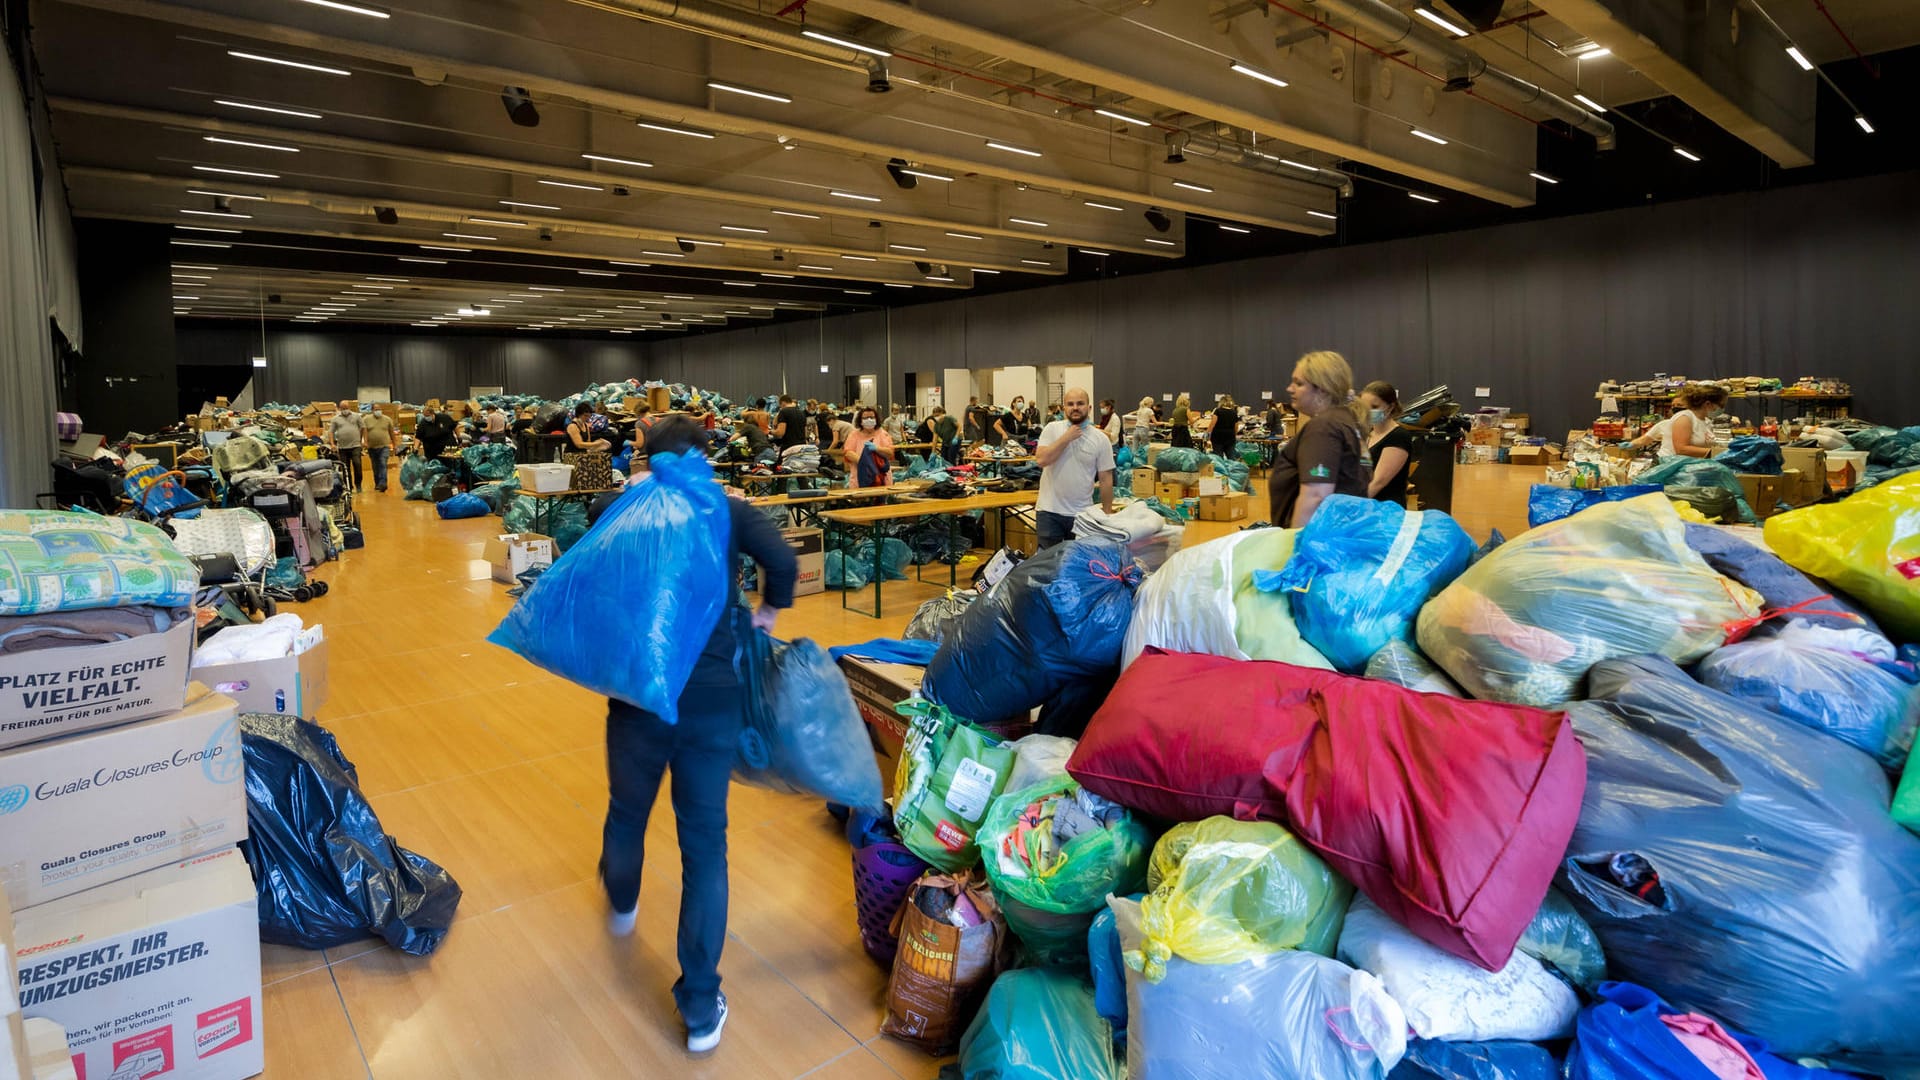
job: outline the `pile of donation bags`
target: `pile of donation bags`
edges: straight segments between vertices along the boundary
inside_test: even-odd
[[[1689,525],[1660,494],[1590,505],[1479,554],[1449,519],[1328,501],[1306,530],[1252,529],[1186,548],[1130,588],[1132,614],[1108,668],[1034,633],[985,649],[955,630],[989,610],[1057,610],[1036,594],[982,597],[945,616],[943,675],[899,708],[910,724],[888,823],[856,843],[897,858],[887,1031],[933,1052],[957,1051],[963,1077],[1312,1077],[1647,1078],[1920,1076],[1920,1027],[1909,1019],[1920,976],[1920,784],[1899,785],[1920,721],[1920,674],[1909,621],[1920,617],[1920,589],[1898,590],[1899,566],[1920,558],[1920,490],[1894,481],[1839,502],[1776,516],[1766,531]],[[1014,740],[1008,718],[1066,693],[1056,654],[1095,672],[1097,706],[1085,725]],[[980,942],[930,1005],[928,955],[911,933],[939,920]],[[875,890],[855,875],[864,931]]]

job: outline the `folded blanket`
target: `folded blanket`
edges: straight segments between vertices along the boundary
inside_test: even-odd
[[[127,518],[63,511],[0,510],[0,615],[26,615],[147,604],[170,608],[190,606],[199,584],[199,569],[175,548],[168,536],[155,526]]]
[[[1074,525],[1074,535],[1078,538],[1107,539],[1130,546],[1157,536],[1164,524],[1162,517],[1143,502],[1132,502],[1110,515],[1097,507],[1092,507],[1077,516]]]
[[[64,647],[109,644],[152,633],[164,633],[192,616],[191,608],[164,608],[148,605],[137,605],[129,607],[93,609],[19,616],[0,616],[0,654],[16,654]]]

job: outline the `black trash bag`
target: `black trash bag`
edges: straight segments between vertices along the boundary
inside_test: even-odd
[[[377,934],[402,952],[418,956],[430,955],[446,936],[463,891],[453,877],[435,863],[403,848],[386,834],[358,786],[357,773],[327,729],[292,715],[240,714],[246,774],[249,837],[239,843],[256,882],[261,941],[312,949],[333,947]]]
[[[1920,987],[1920,839],[1890,819],[1888,780],[1873,757],[1836,739],[1699,685],[1663,657],[1645,656],[1600,663],[1589,675],[1591,700],[1567,707],[1589,762],[1583,806],[1559,882],[1604,946],[1609,976],[1651,989],[1683,1011],[1700,1012],[1764,1040],[1785,1057],[1817,1056],[1873,1073],[1900,1072],[1920,1062],[1920,1026],[1912,1018]]]
[[[1738,507],[1735,495],[1721,488],[1677,485],[1665,488],[1665,494],[1670,500],[1686,503],[1711,521],[1720,522],[1739,522]]]
[[[979,595],[971,590],[960,590],[926,601],[919,607],[902,635],[903,639],[941,642]]]
[[[1062,704],[1047,733],[1077,737],[1084,725],[1117,678],[1123,642],[1141,575],[1124,545],[1090,538],[1056,545],[1024,561],[983,597],[973,603],[950,628],[928,667],[922,692],[961,717],[985,723],[1027,714],[1032,708],[1061,698]]]

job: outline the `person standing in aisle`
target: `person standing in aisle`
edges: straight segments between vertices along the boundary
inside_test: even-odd
[[[1122,419],[1117,410],[1117,403],[1112,399],[1105,399],[1100,402],[1097,422],[1108,439],[1110,446],[1116,448],[1120,445],[1123,426]]]
[[[394,419],[377,409],[362,418],[362,431],[363,441],[368,454],[376,492],[384,493],[387,489],[389,456],[391,452],[394,428]]]
[[[1212,414],[1208,430],[1211,453],[1224,457],[1232,458],[1238,435],[1238,409],[1231,394],[1225,394],[1220,400]]]
[[[908,420],[901,405],[894,403],[888,416],[881,426],[893,442],[897,444],[906,441],[907,428]]]
[[[437,460],[445,451],[453,436],[453,421],[450,414],[430,404],[424,406],[416,422],[415,436],[420,445],[423,456],[429,461]]]
[[[1384,381],[1373,381],[1364,388],[1359,397],[1360,407],[1365,410],[1367,429],[1365,435],[1367,450],[1373,464],[1372,473],[1368,486],[1368,496],[1373,499],[1394,502],[1404,508],[1407,504],[1409,464],[1413,447],[1411,432],[1395,421],[1399,406],[1396,388]]]
[[[1154,418],[1152,398],[1143,396],[1132,418],[1132,425],[1129,435],[1129,446],[1135,468],[1145,467],[1152,440]]]
[[[1049,423],[1040,434],[1035,456],[1043,471],[1036,506],[1037,548],[1045,549],[1071,539],[1075,518],[1093,505],[1092,495],[1097,484],[1100,504],[1107,514],[1113,513],[1113,473],[1115,462],[1112,444],[1092,422],[1090,394],[1084,389],[1070,388],[1063,397],[1066,419]]]
[[[677,951],[681,974],[671,991],[686,1027],[688,1052],[705,1054],[718,1046],[729,1011],[718,968],[726,937],[728,911],[727,800],[747,703],[739,661],[744,639],[756,631],[772,632],[778,611],[792,606],[798,560],[776,527],[742,499],[730,498],[729,568],[746,555],[760,566],[761,605],[751,612],[734,597],[712,631],[679,699],[679,723],[672,724],[621,700],[609,699],[607,726],[609,796],[599,873],[610,907],[609,930],[615,937],[631,937],[636,924],[648,824],[665,772],[672,771],[671,799],[682,863]],[[706,432],[686,417],[665,416],[648,431],[649,454],[706,452]],[[644,473],[629,483],[649,482]]]
[[[328,444],[338,456],[342,464],[348,466],[356,489],[363,485],[363,473],[361,455],[363,432],[360,415],[348,401],[342,401],[329,426]]]
[[[1041,415],[1037,405],[1037,401],[1031,401],[1026,404],[1021,416],[1021,421],[1023,428],[1023,437],[1031,437],[1036,436],[1041,427]]]
[[[817,443],[823,451],[831,450],[834,444],[834,425],[836,418],[832,404],[825,402],[820,402],[815,418],[815,432]]]
[[[1303,528],[1326,497],[1337,494],[1366,497],[1367,487],[1359,423],[1351,405],[1351,368],[1344,357],[1333,351],[1317,351],[1304,355],[1295,367],[1288,390],[1296,409],[1306,419],[1296,436],[1282,448],[1269,479],[1270,520],[1275,526]]]
[[[793,396],[782,394],[778,402],[779,408],[772,425],[771,433],[782,451],[802,444],[806,439],[807,412],[796,404]]]
[[[964,412],[964,438],[969,443],[977,442],[985,437],[985,425],[983,421],[985,411],[980,404],[978,396],[971,396]]]
[[[1191,429],[1190,396],[1182,392],[1177,398],[1169,420],[1172,429],[1170,439],[1170,446],[1189,448],[1193,446]]]
[[[843,456],[847,466],[850,487],[859,488],[885,487],[890,485],[890,471],[895,442],[886,431],[880,428],[876,410],[870,406],[857,410],[855,423],[845,438]],[[875,454],[867,454],[869,446],[876,450]]]
[[[1729,396],[1723,388],[1707,385],[1695,385],[1682,390],[1687,408],[1674,414],[1661,437],[1659,458],[1663,461],[1679,456],[1704,459],[1712,456],[1714,449],[1714,434],[1710,420],[1724,409]]]
[[[933,433],[939,446],[939,453],[948,464],[958,464],[960,452],[960,423],[945,410],[942,405],[933,410],[932,427]]]

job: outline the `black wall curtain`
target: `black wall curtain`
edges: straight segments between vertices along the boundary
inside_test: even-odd
[[[471,386],[504,386],[508,393],[561,398],[595,384],[644,377],[642,350],[635,344],[564,338],[542,339],[451,335],[442,337],[366,332],[292,332],[268,330],[266,341],[267,368],[254,371],[254,400],[292,404],[350,398],[360,386],[387,386],[395,399],[418,404],[430,398],[463,399]],[[182,327],[177,336],[177,351],[181,364],[246,364],[262,350],[257,327],[198,325]]]
[[[1357,384],[1386,378],[1408,397],[1445,382],[1465,408],[1499,404],[1532,414],[1535,431],[1556,439],[1595,416],[1598,383],[1668,372],[1698,378],[1832,376],[1853,384],[1855,414],[1897,425],[1920,422],[1920,200],[1920,174],[1910,172],[1420,238],[977,297],[897,309],[891,313],[892,394],[904,394],[904,372],[1092,362],[1096,395],[1127,403],[1185,390],[1204,403],[1220,392],[1257,407],[1263,390],[1283,397],[1293,363],[1303,352],[1330,347],[1352,361]],[[887,371],[887,315],[865,312],[649,344],[649,376],[712,387],[729,396],[777,392],[783,369],[796,396],[844,397],[843,374]]]
[[[42,183],[58,185],[51,156],[41,157],[35,145],[27,104],[9,46],[0,51],[0,158],[0,282],[7,283],[0,293],[0,506],[32,507],[36,494],[50,487],[50,463],[56,451],[57,382],[50,294],[46,279],[45,243],[40,197]]]

